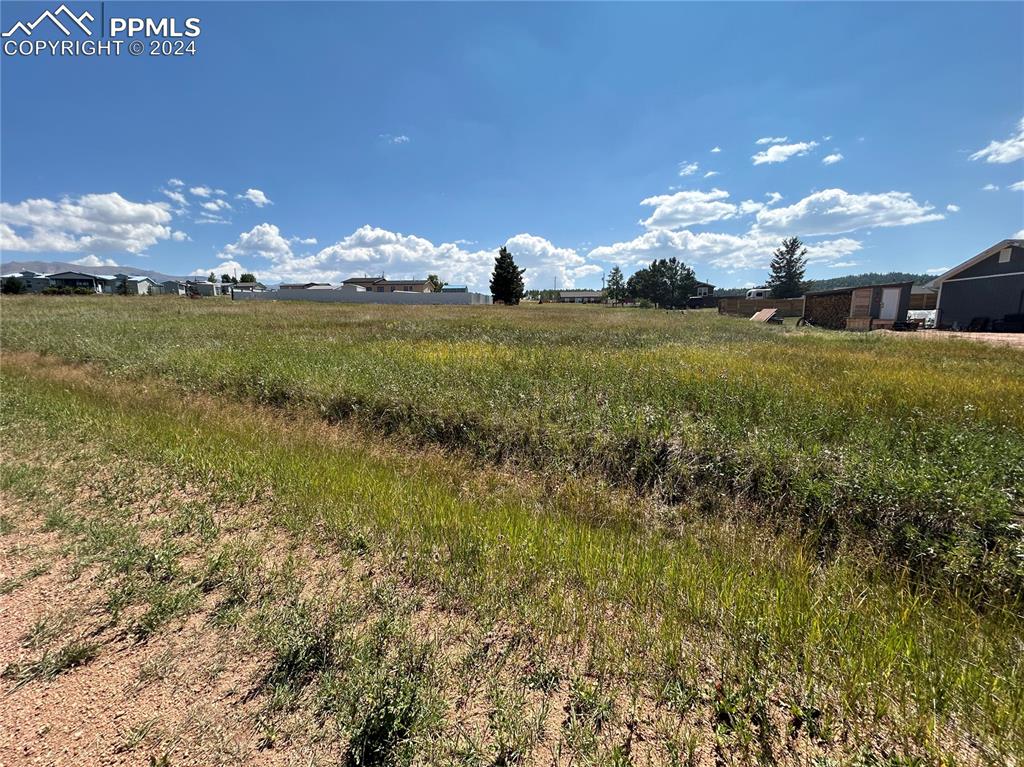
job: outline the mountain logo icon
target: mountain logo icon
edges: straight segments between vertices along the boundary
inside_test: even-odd
[[[27,36],[31,36],[38,25],[45,20],[49,20],[67,36],[72,36],[71,24],[76,26],[88,35],[92,36],[92,31],[83,21],[91,22],[95,20],[93,15],[87,11],[77,16],[63,3],[54,12],[46,10],[33,21],[29,23],[18,21],[7,31],[2,33],[3,38],[13,37],[18,30]]]

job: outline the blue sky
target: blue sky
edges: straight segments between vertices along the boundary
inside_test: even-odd
[[[37,259],[129,264],[176,274],[249,269],[268,281],[311,279],[336,282],[355,274],[424,275],[485,287],[496,247],[508,243],[533,287],[595,286],[615,263],[629,273],[652,258],[676,255],[720,287],[761,283],[772,249],[783,236],[798,234],[811,246],[810,277],[890,270],[941,270],[1024,230],[1024,3],[798,4],[557,4],[105,3],[104,16],[200,17],[194,57],[2,56],[0,88],[0,245],[4,261]],[[0,10],[4,30],[57,4],[4,2]],[[99,3],[67,3],[72,12],[100,15]]]

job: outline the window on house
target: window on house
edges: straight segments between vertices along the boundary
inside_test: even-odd
[[[1005,248],[1000,251],[998,262],[1001,264],[1010,262],[1011,248]]]

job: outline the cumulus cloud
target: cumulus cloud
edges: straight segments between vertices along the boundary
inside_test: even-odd
[[[394,135],[385,133],[380,135],[381,139],[390,144],[405,144],[410,142],[410,138],[405,135]]]
[[[167,181],[169,186],[175,187],[179,188],[184,186],[184,182],[180,179],[176,178],[172,178]]]
[[[198,197],[207,198],[211,197],[214,193],[213,189],[207,186],[200,185],[200,186],[191,187],[189,190],[191,194]]]
[[[236,274],[240,275],[248,272],[256,274],[258,278],[262,279],[262,276],[254,270],[247,268],[237,261],[233,260],[225,260],[214,266],[197,268],[191,272],[192,275],[205,277],[212,273],[219,279],[222,274],[227,274],[232,275]]]
[[[314,245],[318,244],[317,238],[313,237],[304,238],[296,237],[290,238],[290,242],[296,243],[304,245]]]
[[[260,223],[247,232],[243,232],[236,241],[224,247],[219,256],[225,260],[256,256],[278,260],[285,260],[292,257],[292,250],[288,240],[282,236],[279,229],[276,225],[268,223]]]
[[[1001,188],[999,186],[991,183],[989,183],[982,187],[982,191],[997,191]]]
[[[859,262],[853,261],[843,261],[839,262],[828,264],[829,268],[848,268],[852,267],[857,266]]]
[[[657,258],[676,257],[688,263],[707,264],[728,270],[764,267],[770,262],[773,250],[779,246],[779,236],[752,231],[738,235],[710,232],[697,233],[687,230],[657,229],[646,232],[631,240],[593,249],[588,255],[590,259],[641,266]],[[860,242],[849,237],[807,244],[808,260],[812,262],[831,262],[847,257],[861,248]]]
[[[222,260],[246,263],[258,258],[267,259],[267,264],[254,270],[262,280],[273,282],[311,281],[337,283],[356,275],[384,275],[396,279],[422,277],[435,272],[445,281],[469,285],[472,289],[486,292],[497,249],[487,250],[469,250],[463,247],[465,241],[436,244],[425,238],[364,225],[351,234],[309,255],[294,254],[291,243],[316,244],[313,239],[286,238],[274,224],[264,223],[240,235],[237,241],[223,248],[219,256]],[[524,280],[529,287],[548,287],[555,282],[561,287],[573,287],[579,279],[601,273],[604,267],[590,262],[571,248],[562,248],[539,236],[523,233],[508,239],[505,244],[514,255],[519,266],[525,268]]]
[[[699,170],[699,164],[696,162],[685,162],[679,164],[679,176],[683,177],[692,175]]]
[[[273,204],[263,191],[253,188],[249,188],[243,194],[237,195],[237,199],[245,199],[251,202],[258,207],[262,208],[262,207]]]
[[[95,267],[117,267],[118,265],[117,261],[113,259],[101,259],[94,255],[91,254],[85,257],[69,262],[76,265]]]
[[[984,148],[970,155],[970,160],[984,159],[988,163],[1009,163],[1024,158],[1024,118],[1020,119],[1017,128],[1017,133],[1004,141],[992,141]]]
[[[759,145],[776,144],[781,144],[787,141],[789,137],[763,137],[756,140],[755,144]]]
[[[822,163],[826,165],[831,165],[839,162],[845,158],[840,152],[836,152],[826,156],[822,159]]]
[[[716,146],[709,151],[712,153],[719,153],[723,150],[718,146]]]
[[[1024,180],[1012,183],[1009,187],[1010,190],[1015,191],[1024,191]]]
[[[949,204],[945,207],[948,212],[955,213],[960,211],[960,207],[955,204]]]
[[[758,212],[755,225],[761,231],[779,233],[792,233],[806,236],[844,233],[867,227],[885,227],[902,226],[944,219],[944,214],[934,212],[933,206],[916,202],[909,193],[894,191],[876,194],[853,194],[837,188],[816,192],[789,206],[766,208]]]
[[[773,205],[782,199],[783,199],[783,195],[777,192],[766,193],[766,197],[768,197],[768,205]]]
[[[58,201],[46,199],[29,199],[16,204],[0,202],[0,219],[4,222],[0,231],[0,245],[3,249],[30,252],[100,252],[123,251],[136,254],[171,236],[170,223],[172,216],[167,203],[141,203],[128,200],[116,192],[102,194],[89,194],[76,198],[66,197]]]
[[[171,239],[178,242],[187,241],[191,239],[187,233],[183,231],[177,230],[171,233]]]
[[[709,171],[704,174],[704,178],[711,178],[720,174],[719,173],[718,171],[710,170],[712,171]]]
[[[572,248],[559,248],[543,237],[525,233],[521,233],[507,239],[505,246],[513,256],[520,267],[525,267],[524,282],[528,287],[540,289],[556,285],[561,288],[574,288],[578,279],[603,273],[603,267],[589,262]]]
[[[697,224],[703,224],[735,217],[738,213],[738,206],[727,201],[729,192],[715,188],[708,193],[697,190],[680,191],[669,195],[658,195],[642,200],[641,205],[654,207],[652,215],[641,223],[649,229],[675,229]]]
[[[926,274],[935,276],[940,275],[948,271],[951,267],[945,266],[943,267],[939,267],[931,268],[926,270]]]
[[[818,146],[817,142],[811,141],[809,142],[800,142],[792,144],[785,144],[777,143],[767,149],[752,156],[753,165],[768,164],[772,164],[784,162],[793,157],[806,155],[810,151]]]

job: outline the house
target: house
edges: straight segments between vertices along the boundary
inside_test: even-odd
[[[218,296],[227,294],[229,287],[219,282],[210,282],[204,279],[196,278],[198,279],[186,281],[186,294],[192,296]]]
[[[441,290],[442,293],[468,293],[468,286],[464,285],[452,285],[444,285]]]
[[[693,309],[704,308],[713,308],[717,306],[717,300],[714,296],[715,286],[709,283],[698,281],[695,286],[694,294],[688,298],[686,306]]]
[[[433,292],[433,285],[428,279],[390,280],[383,277],[353,277],[344,281],[342,285],[361,287],[370,292],[395,292],[399,291],[410,292]]]
[[[66,271],[48,275],[50,287],[71,290],[78,289],[89,290],[96,293],[108,292],[111,284],[117,279],[113,275],[96,275],[79,272]]]
[[[161,285],[151,278],[146,276],[116,274],[113,280],[107,282],[103,287],[103,291],[121,295],[147,295],[157,292]]]
[[[266,286],[259,282],[241,282],[231,284],[230,288],[231,294],[242,292],[263,292],[267,290]]]
[[[698,281],[696,283],[694,296],[701,297],[710,296],[714,294],[715,286],[709,283]]]
[[[844,287],[828,290],[808,292],[803,298],[803,319],[813,325],[826,328],[864,331],[881,328],[888,328],[905,321],[909,307],[912,283],[906,282],[853,287]]]
[[[558,292],[558,303],[604,303],[606,298],[606,293],[602,290],[563,290]]]
[[[928,285],[938,290],[937,303],[937,326],[942,328],[1014,331],[1024,331],[1024,239],[1007,239],[996,244],[932,280]]]
[[[324,283],[308,282],[306,283],[292,283],[294,284],[283,283],[279,285],[279,289],[284,290],[306,289],[317,288],[329,288],[332,286],[328,283]]]
[[[29,270],[22,270],[24,271],[1,275],[1,279],[15,278],[21,281],[24,292],[39,293],[52,285],[48,275]]]
[[[183,296],[186,295],[186,283],[179,280],[166,280],[158,285],[154,292],[158,294],[166,294]]]

